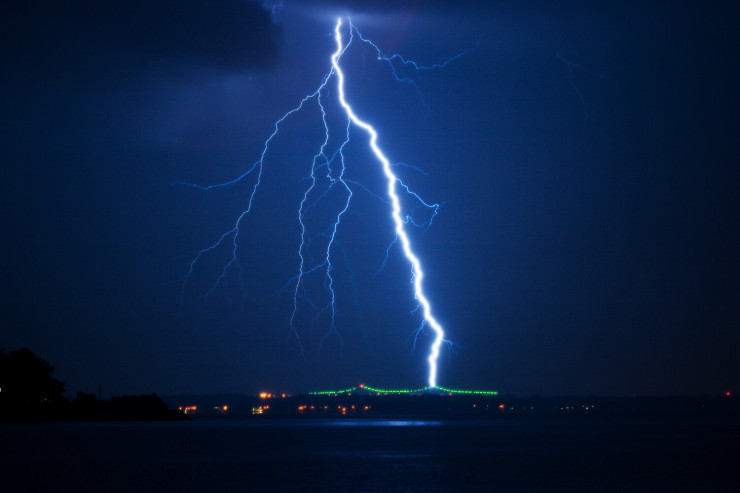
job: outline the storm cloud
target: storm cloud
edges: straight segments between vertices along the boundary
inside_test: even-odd
[[[87,0],[60,2],[37,0],[29,2],[16,2],[6,11],[2,27],[5,49],[4,58],[18,65],[34,65],[29,69],[50,70],[54,73],[77,72],[90,67],[122,62],[141,66],[161,62],[207,65],[223,70],[240,71],[274,66],[280,50],[281,29],[272,22],[270,13],[257,3],[239,0],[222,0],[211,2],[166,0],[117,2],[98,2]]]

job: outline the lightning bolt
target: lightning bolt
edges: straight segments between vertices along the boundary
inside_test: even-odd
[[[344,88],[344,75],[339,65],[339,57],[342,51],[342,38],[340,28],[342,24],[341,18],[336,21],[335,36],[337,43],[337,50],[332,57],[332,66],[337,75],[339,98],[341,104],[352,123],[364,130],[369,135],[369,144],[376,158],[382,164],[383,170],[388,182],[387,192],[392,204],[392,216],[395,223],[395,229],[397,236],[401,243],[404,253],[412,268],[415,297],[423,309],[424,320],[434,331],[435,337],[431,347],[428,359],[429,365],[429,387],[436,387],[437,369],[437,362],[441,345],[444,340],[444,331],[442,327],[432,314],[431,305],[424,293],[422,283],[424,275],[420,260],[413,252],[410,241],[405,228],[405,223],[401,216],[401,209],[400,200],[396,192],[396,186],[400,181],[393,171],[389,160],[384,154],[377,144],[377,132],[372,125],[360,119],[346,100]]]
[[[339,62],[353,40],[353,33],[357,33],[358,39],[376,49],[378,59],[387,62],[396,80],[411,85],[421,97],[413,79],[399,76],[394,67],[394,60],[419,71],[445,67],[449,63],[472,50],[465,51],[440,64],[425,66],[397,55],[385,56],[375,44],[368,40],[348,21],[348,43],[342,44],[342,19],[338,18],[333,30],[337,48],[331,57],[331,68],[315,91],[305,96],[299,103],[275,122],[273,131],[265,141],[259,158],[241,175],[230,181],[208,186],[183,182],[175,182],[204,192],[230,186],[254,176],[247,207],[238,215],[232,228],[220,235],[215,242],[197,252],[190,263],[181,290],[181,310],[185,299],[186,286],[202,258],[225,245],[231,249],[231,256],[219,273],[211,286],[201,297],[205,300],[223,281],[231,268],[243,269],[238,260],[238,241],[241,223],[251,210],[262,179],[263,165],[272,141],[279,132],[281,123],[314,101],[320,113],[324,131],[324,138],[311,162],[310,174],[304,180],[310,183],[303,193],[298,210],[297,219],[301,232],[298,254],[299,259],[298,274],[289,279],[281,292],[291,292],[293,305],[289,326],[303,354],[304,349],[299,329],[299,312],[303,302],[313,313],[313,326],[323,317],[328,316],[328,330],[321,339],[321,345],[328,336],[335,336],[342,342],[336,323],[337,315],[332,256],[342,218],[349,208],[355,190],[361,190],[390,205],[396,236],[386,250],[383,268],[393,245],[400,243],[404,255],[410,265],[414,295],[418,303],[413,312],[422,310],[423,320],[414,333],[414,348],[419,333],[429,327],[434,337],[427,360],[429,365],[428,387],[437,387],[437,362],[444,337],[444,329],[432,314],[431,304],[423,289],[424,273],[421,262],[413,250],[406,226],[429,228],[441,205],[426,202],[397,176],[392,169],[396,166],[405,166],[423,173],[419,168],[403,163],[392,163],[377,144],[378,134],[376,129],[357,115],[345,96],[345,77]],[[368,145],[380,166],[387,181],[387,199],[374,193],[361,183],[345,177],[346,166],[344,153],[345,147],[350,141],[350,128],[354,125],[368,136]],[[344,115],[343,138],[331,153],[332,140],[325,102],[329,81],[336,76],[338,99]],[[312,234],[308,225],[310,216],[320,204],[329,202],[332,197],[334,207],[329,224],[322,231]],[[308,293],[307,279],[316,273],[323,274],[323,287],[327,294],[327,302],[320,307]],[[403,215],[399,190],[419,204]],[[414,220],[414,212],[418,207],[431,211],[431,217],[422,223]],[[322,241],[318,253],[314,245]],[[242,297],[247,295],[242,283]]]

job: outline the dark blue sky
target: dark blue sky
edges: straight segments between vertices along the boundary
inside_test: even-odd
[[[278,292],[297,272],[300,235],[297,210],[323,129],[315,103],[287,121],[269,149],[252,213],[242,225],[238,258],[244,269],[245,301],[235,269],[209,297],[201,299],[230,253],[225,248],[204,259],[186,287],[182,312],[178,312],[183,281],[193,256],[230,228],[247,203],[251,182],[206,192],[171,184],[178,181],[214,184],[242,175],[258,157],[275,121],[319,85],[335,48],[332,32],[337,15],[350,14],[354,24],[387,54],[397,52],[427,65],[478,45],[477,49],[440,70],[416,74],[419,91],[397,81],[367,46],[356,42],[343,58],[349,99],[358,114],[378,128],[381,146],[392,161],[422,167],[426,174],[399,167],[397,173],[428,201],[443,203],[431,229],[411,233],[426,272],[425,290],[457,350],[441,353],[440,385],[485,388],[518,394],[575,394],[718,393],[737,388],[740,375],[739,157],[737,13],[728,2],[686,7],[671,3],[617,2],[400,2],[283,2],[281,9],[238,0],[206,3],[159,0],[104,7],[95,2],[15,2],[2,18],[3,206],[1,348],[28,347],[53,364],[70,392],[95,391],[100,380],[105,393],[298,391],[366,383],[388,387],[425,385],[428,338],[421,337],[413,354],[411,332],[418,326],[408,268],[398,248],[392,249],[386,269],[376,275],[393,234],[388,205],[357,188],[333,249],[342,351],[334,336],[318,347],[327,324],[299,317],[306,353],[302,356],[289,327],[291,295]],[[354,131],[347,155],[348,176],[380,194],[385,190],[362,133]],[[328,107],[336,111],[336,82],[329,84]],[[314,282],[316,301],[326,293]]]

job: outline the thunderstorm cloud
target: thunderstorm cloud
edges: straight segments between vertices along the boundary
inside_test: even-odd
[[[178,62],[186,64],[206,64],[222,70],[237,71],[272,67],[279,53],[281,44],[281,29],[272,22],[270,12],[257,3],[240,0],[223,0],[212,2],[189,0],[134,0],[123,2],[101,2],[86,0],[59,2],[55,1],[33,0],[28,2],[13,2],[4,12],[2,24],[4,57],[19,64],[33,63],[37,69],[50,71],[54,74],[80,71],[109,63],[123,63],[140,67],[159,62]]]

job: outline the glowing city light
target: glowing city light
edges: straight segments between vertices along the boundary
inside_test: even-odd
[[[185,287],[202,258],[222,246],[230,249],[231,256],[203,297],[207,297],[223,282],[230,268],[242,269],[237,256],[239,245],[240,227],[245,217],[252,209],[258,189],[262,181],[263,166],[270,146],[285,120],[301,110],[311,102],[315,102],[320,112],[324,131],[323,141],[312,160],[308,182],[298,209],[297,220],[301,231],[298,249],[298,273],[288,281],[284,290],[292,294],[293,305],[289,325],[302,353],[304,349],[298,325],[299,304],[306,303],[313,310],[316,322],[322,316],[329,316],[328,329],[321,341],[330,336],[337,336],[341,345],[342,341],[336,326],[336,295],[333,275],[332,252],[335,247],[337,233],[344,214],[349,209],[355,186],[369,192],[368,188],[360,183],[345,178],[346,163],[343,149],[350,141],[350,127],[355,126],[367,135],[367,144],[387,180],[387,199],[371,194],[390,204],[390,214],[394,225],[395,239],[386,251],[386,260],[391,246],[398,242],[411,270],[414,297],[422,315],[422,322],[415,331],[415,335],[428,330],[433,338],[428,355],[428,387],[413,392],[437,387],[437,364],[445,331],[432,312],[432,306],[423,288],[424,272],[421,261],[413,251],[407,226],[429,228],[439,209],[439,204],[427,203],[393,172],[394,165],[378,146],[378,129],[359,117],[345,95],[345,75],[340,65],[341,58],[352,42],[355,32],[360,41],[375,50],[378,59],[387,63],[396,80],[413,86],[419,92],[413,79],[399,76],[394,65],[399,64],[413,71],[430,70],[444,67],[470,50],[458,54],[441,63],[425,66],[396,54],[387,57],[376,45],[366,38],[349,22],[346,31],[348,39],[345,45],[342,35],[343,21],[338,17],[334,30],[336,50],[331,56],[331,67],[315,91],[303,97],[300,102],[275,122],[273,131],[264,142],[260,157],[243,173],[232,180],[208,186],[182,182],[177,183],[204,191],[230,186],[254,176],[246,207],[237,217],[232,228],[222,234],[209,246],[198,251],[190,263],[181,292],[181,308],[185,298]],[[307,215],[333,188],[341,196],[340,204],[332,214],[330,228],[320,233],[323,248],[319,258],[308,249],[314,236],[308,231]],[[346,120],[340,145],[331,140],[326,98],[331,94],[327,84],[335,77],[337,85],[337,97]],[[307,277],[322,273],[328,301],[325,306],[316,306],[306,294]],[[402,197],[413,201],[416,207],[430,210],[431,218],[420,224],[402,206]],[[270,394],[262,393],[261,398],[272,398]],[[243,285],[241,295],[246,296]]]

